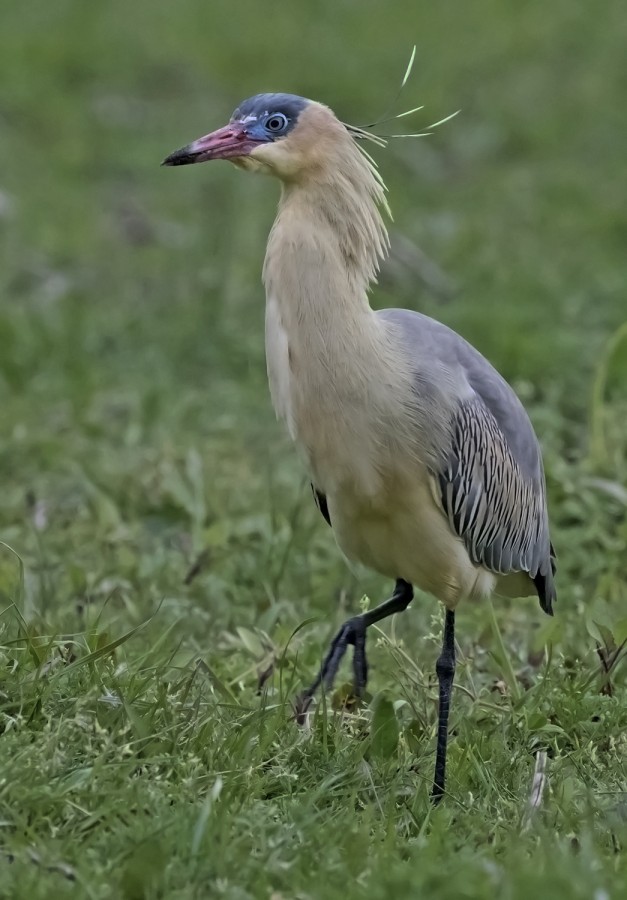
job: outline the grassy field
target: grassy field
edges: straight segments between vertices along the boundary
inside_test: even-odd
[[[627,665],[623,656],[603,675],[627,633],[627,182],[625,126],[627,16],[618,0],[597,7],[569,2],[378,3],[374,0],[219,4],[196,1],[35,2],[3,5],[0,33],[0,853],[0,896],[10,898],[269,898],[550,898],[613,900],[627,896]],[[372,303],[415,307],[452,325],[480,348],[515,386],[533,418],[543,446],[559,571],[557,616],[549,621],[531,600],[461,609],[447,799],[435,812],[429,805],[436,715],[435,661],[441,634],[441,609],[427,596],[371,637],[371,700],[350,716],[320,705],[308,732],[292,723],[290,699],[312,677],[330,635],[350,612],[386,596],[391,586],[370,573],[349,573],[313,504],[302,468],[272,414],[265,381],[261,262],[278,186],[221,164],[177,170],[158,168],[167,152],[224,123],[240,99],[262,90],[286,90],[322,99],[353,123],[373,121],[394,94],[414,41],[419,49],[404,108],[425,103],[412,129],[461,108],[461,114],[428,139],[395,143],[375,153],[391,193],[393,252]],[[549,788],[535,817],[525,816],[536,756],[546,752]]]

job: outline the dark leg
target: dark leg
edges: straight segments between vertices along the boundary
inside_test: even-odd
[[[455,650],[454,633],[455,615],[454,611],[446,609],[442,651],[436,663],[436,669],[439,685],[439,710],[437,740],[435,772],[432,793],[432,802],[436,805],[440,802],[445,790],[445,778],[449,712],[451,692],[455,669]]]
[[[301,724],[313,696],[322,684],[327,692],[332,686],[341,662],[349,645],[354,645],[353,659],[354,691],[356,696],[361,697],[366,687],[368,670],[365,648],[367,627],[391,615],[405,610],[413,598],[413,590],[412,585],[399,578],[396,583],[392,597],[372,610],[347,620],[336,634],[324,659],[317,677],[310,687],[300,695],[296,703],[296,717]]]

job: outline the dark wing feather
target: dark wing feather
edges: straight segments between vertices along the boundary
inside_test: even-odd
[[[473,562],[501,575],[522,571],[528,573],[536,587],[543,610],[551,615],[555,592],[553,577],[555,556],[549,539],[545,492],[543,476],[532,478],[522,472],[495,417],[479,397],[475,396],[458,407],[452,429],[452,440],[448,456],[437,477],[443,507],[453,531],[462,539]]]
[[[311,486],[314,497],[314,501],[320,512],[328,524],[331,527],[331,523],[326,496],[315,488],[312,482]]]

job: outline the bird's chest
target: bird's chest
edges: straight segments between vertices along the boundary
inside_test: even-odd
[[[376,406],[366,378],[358,362],[366,351],[359,347],[333,347],[334,335],[318,336],[317,341],[304,340],[301,333],[282,312],[280,304],[269,296],[266,307],[266,351],[268,378],[272,400],[277,416],[284,421],[292,438],[303,454],[313,480],[319,490],[330,494],[351,484],[363,495],[376,491],[388,454],[379,434],[381,424],[377,422]]]
[[[292,438],[295,438],[292,392],[293,391],[289,341],[287,329],[284,323],[279,304],[275,299],[269,296],[266,303],[265,342],[267,371],[272,403],[278,418],[285,422]]]

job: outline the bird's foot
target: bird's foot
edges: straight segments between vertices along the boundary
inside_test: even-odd
[[[354,692],[355,698],[362,698],[366,687],[368,672],[368,667],[365,649],[367,624],[364,616],[360,615],[347,620],[341,627],[335,636],[323,661],[318,675],[310,687],[299,696],[295,703],[295,719],[300,724],[304,724],[309,706],[318,688],[323,685],[326,692],[331,690],[340,665],[349,645],[354,646],[353,657]]]

